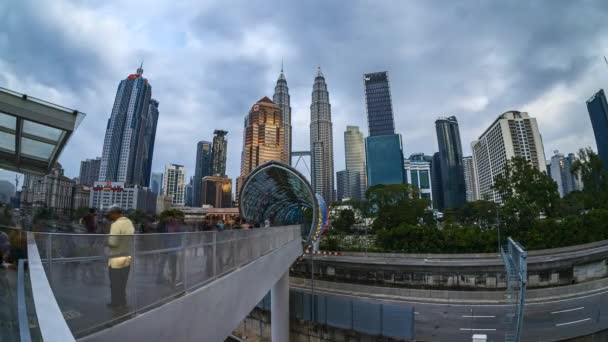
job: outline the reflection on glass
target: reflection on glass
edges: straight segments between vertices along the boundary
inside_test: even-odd
[[[58,141],[63,131],[59,129],[47,126],[30,121],[24,119],[23,132],[25,133],[52,140]]]
[[[47,160],[49,159],[55,147],[55,145],[48,144],[23,137],[21,141],[21,150],[22,154],[33,157],[42,159]]]
[[[0,148],[6,150],[13,152],[15,151],[15,135],[0,131]]]
[[[5,114],[1,112],[0,113],[0,127],[4,127],[13,130],[15,130],[16,126],[16,118],[13,116]]]

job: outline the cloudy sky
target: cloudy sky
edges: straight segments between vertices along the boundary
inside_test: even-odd
[[[144,59],[144,75],[152,85],[153,97],[160,101],[160,116],[152,171],[161,171],[166,163],[184,164],[193,175],[196,141],[211,139],[214,128],[228,129],[228,173],[233,179],[238,175],[242,145],[242,123],[252,104],[264,96],[271,97],[283,59],[291,96],[294,149],[308,150],[311,92],[316,67],[320,64],[328,83],[332,113],[336,171],[344,168],[343,132],[347,125],[357,125],[367,132],[362,73],[389,70],[397,131],[403,135],[404,155],[419,152],[431,154],[437,150],[434,121],[437,117],[454,115],[459,119],[464,153],[470,154],[470,143],[501,113],[510,109],[526,111],[538,119],[547,157],[556,149],[570,153],[584,146],[596,147],[584,101],[600,88],[608,86],[608,68],[601,57],[608,54],[608,2],[604,1],[385,1],[162,1],[145,0],[117,1],[22,0],[0,2],[0,86],[80,110],[88,115],[60,157],[68,176],[77,176],[81,159],[100,156],[106,124],[119,81],[131,74]]]

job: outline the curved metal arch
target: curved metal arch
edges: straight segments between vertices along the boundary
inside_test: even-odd
[[[307,247],[320,238],[327,225],[327,207],[321,196],[317,195],[305,177],[295,169],[285,164],[275,161],[271,161],[257,167],[247,177],[239,194],[239,209],[241,217],[251,222],[261,224],[268,219],[275,225],[287,225],[304,223],[305,219],[304,212],[308,207],[312,212],[312,220],[309,226],[304,224],[301,229],[303,245]]]

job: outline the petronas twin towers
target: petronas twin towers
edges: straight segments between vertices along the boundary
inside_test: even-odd
[[[334,199],[334,173],[333,140],[331,116],[331,106],[329,100],[329,95],[324,76],[319,66],[313,85],[312,98],[310,109],[311,114],[310,133],[311,173],[311,180],[313,188],[327,203],[331,203]],[[279,106],[281,111],[283,133],[285,138],[284,143],[285,154],[287,155],[287,160],[291,161],[292,138],[290,96],[286,78],[282,67],[281,72],[277,81],[273,98],[273,102]]]

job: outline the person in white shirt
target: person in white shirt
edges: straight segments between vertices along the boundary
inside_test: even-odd
[[[108,261],[109,274],[111,289],[111,302],[107,305],[112,308],[121,308],[127,306],[126,293],[126,287],[129,275],[132,258],[130,254],[133,237],[135,230],[131,221],[122,214],[122,210],[118,205],[114,205],[107,211],[107,217],[112,223],[110,229],[110,234],[107,244],[110,250],[110,257]]]

